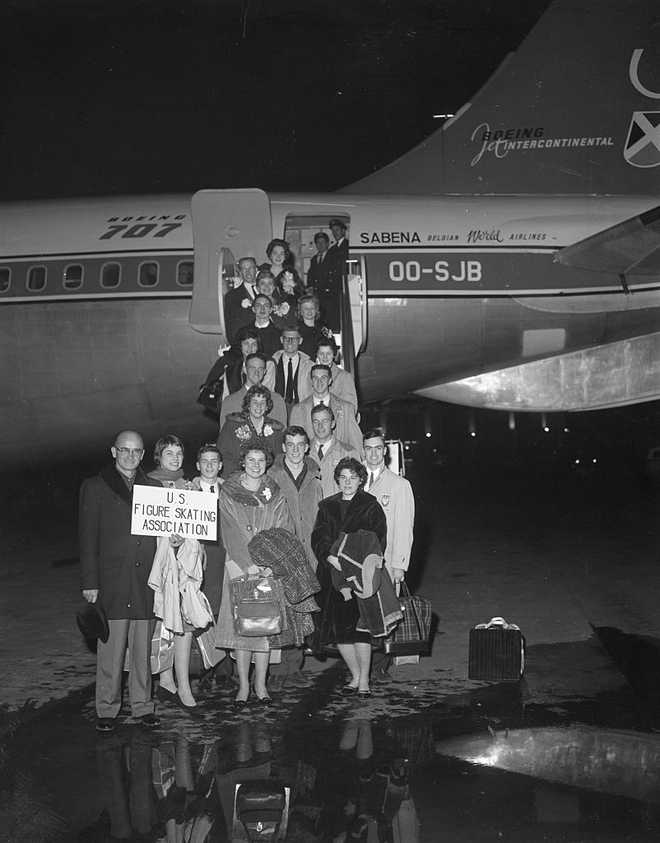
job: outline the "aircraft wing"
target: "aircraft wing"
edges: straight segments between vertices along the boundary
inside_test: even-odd
[[[564,265],[597,272],[615,273],[621,276],[660,276],[660,205],[650,210],[564,248],[556,253],[555,260]]]

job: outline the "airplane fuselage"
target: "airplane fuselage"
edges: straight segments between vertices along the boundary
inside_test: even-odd
[[[349,219],[351,270],[366,281],[366,341],[357,365],[362,401],[373,401],[529,361],[657,331],[660,324],[660,278],[628,277],[625,291],[618,275],[566,268],[553,260],[559,249],[660,204],[660,197],[411,197],[270,194],[272,235],[286,236],[292,225],[305,230],[321,226],[333,215]],[[0,211],[0,334],[3,340],[0,457],[6,467],[23,462],[27,441],[33,458],[65,452],[73,445],[85,451],[104,446],[120,427],[136,427],[150,440],[169,430],[214,432],[211,424],[202,421],[195,395],[224,337],[193,330],[188,321],[192,284],[193,239],[189,196],[152,196],[3,205]]]

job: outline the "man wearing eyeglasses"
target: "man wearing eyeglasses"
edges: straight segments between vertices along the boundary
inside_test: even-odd
[[[150,648],[154,625],[152,589],[147,584],[156,548],[155,538],[131,535],[132,492],[134,484],[159,486],[159,482],[150,480],[139,467],[145,450],[140,433],[127,430],[118,434],[110,450],[114,461],[97,475],[84,481],[80,491],[79,514],[79,535],[82,595],[90,604],[99,600],[107,616],[110,633],[106,643],[99,640],[97,650],[96,695],[97,731],[112,732],[121,706],[121,688],[126,646],[130,653],[128,688],[132,715],[146,727],[153,728],[159,726],[159,718],[155,716],[151,692]]]

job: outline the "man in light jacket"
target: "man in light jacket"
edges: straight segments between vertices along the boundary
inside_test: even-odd
[[[307,455],[309,450],[309,439],[303,427],[291,426],[285,430],[282,447],[283,453],[278,455],[268,472],[277,483],[285,497],[294,523],[295,533],[303,546],[311,569],[316,571],[317,561],[311,547],[311,535],[315,522],[319,503],[323,496],[319,468],[316,462]],[[270,665],[271,688],[282,688],[285,684],[302,686],[309,683],[302,672],[303,654],[300,648],[291,647],[282,649],[282,663]]]

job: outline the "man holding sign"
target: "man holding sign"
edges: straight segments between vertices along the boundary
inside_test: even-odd
[[[154,625],[152,589],[147,584],[156,547],[154,538],[131,534],[132,493],[134,485],[160,485],[146,477],[139,466],[145,450],[140,433],[126,430],[118,434],[111,449],[114,464],[102,470],[100,474],[84,481],[80,489],[79,533],[82,590],[83,596],[90,603],[100,601],[107,615],[110,634],[106,643],[99,641],[97,652],[96,693],[97,731],[111,732],[121,706],[121,682],[127,644],[130,651],[130,661],[128,687],[132,714],[150,729],[159,725],[151,695],[150,648]]]

